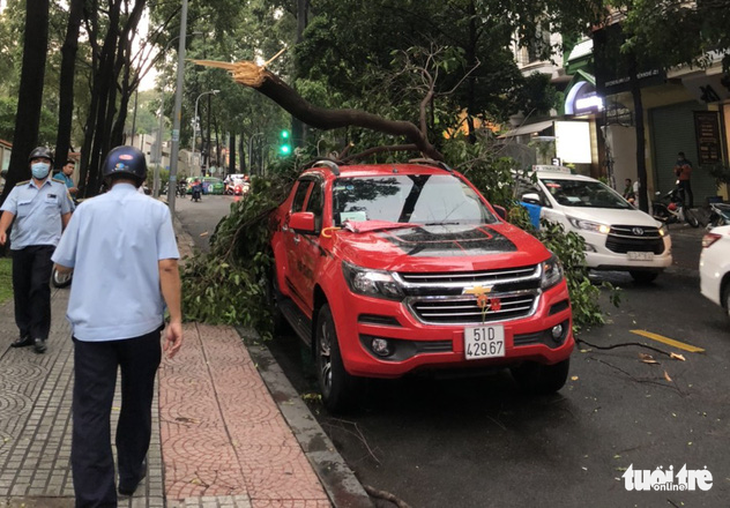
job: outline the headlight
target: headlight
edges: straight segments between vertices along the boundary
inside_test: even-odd
[[[659,235],[662,237],[668,236],[669,235],[669,231],[667,225],[663,223],[659,229]]]
[[[562,266],[557,256],[553,254],[548,260],[542,263],[542,268],[541,289],[548,289],[558,284],[563,278],[563,271]]]
[[[607,234],[610,232],[610,226],[603,224],[595,222],[579,219],[573,217],[567,216],[567,218],[573,227],[577,229]]]
[[[394,300],[401,300],[404,296],[402,289],[398,283],[389,272],[362,268],[343,261],[342,265],[343,273],[350,289],[353,293],[379,298],[384,298]]]

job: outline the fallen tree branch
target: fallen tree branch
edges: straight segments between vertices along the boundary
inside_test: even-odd
[[[584,344],[594,349],[603,350],[609,350],[621,347],[628,347],[633,346],[645,348],[659,353],[672,358],[672,354],[671,353],[656,347],[641,343],[635,342],[630,342],[615,344],[608,346],[600,346],[589,343],[582,339],[576,338],[576,342]]]
[[[383,499],[389,501],[393,503],[399,508],[410,508],[410,505],[404,501],[393,494],[373,487],[369,485],[363,485],[364,488],[368,495],[379,499]]]
[[[271,99],[296,118],[311,127],[326,130],[352,126],[365,128],[390,135],[403,137],[416,146],[419,151],[431,158],[438,160],[444,160],[443,156],[428,140],[423,132],[413,123],[405,121],[389,120],[367,112],[351,109],[327,109],[316,107],[304,99],[293,89],[275,74],[251,61],[240,61],[236,63],[219,62],[206,60],[192,60],[198,65],[226,69],[237,83],[253,88]]]

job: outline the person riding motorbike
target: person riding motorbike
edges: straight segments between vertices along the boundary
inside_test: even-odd
[[[196,202],[201,200],[203,190],[202,183],[199,179],[195,179],[192,186],[192,193],[191,200]]]

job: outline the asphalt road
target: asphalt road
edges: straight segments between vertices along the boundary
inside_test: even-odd
[[[310,406],[340,451],[363,483],[394,494],[413,507],[490,507],[559,506],[563,507],[684,506],[726,507],[730,498],[730,458],[727,453],[730,429],[730,378],[726,359],[730,356],[730,326],[721,310],[699,295],[697,267],[702,231],[673,226],[675,265],[648,286],[635,285],[626,274],[615,272],[597,275],[595,281],[607,280],[623,289],[620,308],[612,308],[604,295],[608,324],[578,334],[581,340],[572,357],[571,378],[559,394],[541,398],[524,398],[506,373],[475,379],[411,379],[372,382],[360,410],[346,417],[332,417],[314,401]],[[712,475],[712,487],[706,491],[628,491],[622,475],[631,465],[634,471],[672,468],[677,474],[686,463],[686,470],[708,470]],[[316,392],[311,363],[295,337],[279,337],[269,346],[296,388],[304,395]],[[216,197],[178,207],[180,218],[199,243],[207,241],[199,233],[211,229],[232,198]],[[630,332],[643,330],[706,350],[697,354]],[[629,343],[640,343],[684,356],[685,362]]]

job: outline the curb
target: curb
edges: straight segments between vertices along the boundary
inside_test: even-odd
[[[374,505],[364,488],[312,414],[308,407],[291,384],[284,373],[255,330],[236,327],[257,367],[259,373],[288,425],[293,433],[327,493],[333,505],[337,508],[373,508]]]
[[[278,408],[292,432],[335,508],[375,508],[364,488],[312,414],[308,407],[300,397],[255,330],[234,327],[252,358],[262,379]],[[181,262],[195,251],[194,241],[184,228],[176,214],[172,219],[181,257]]]

